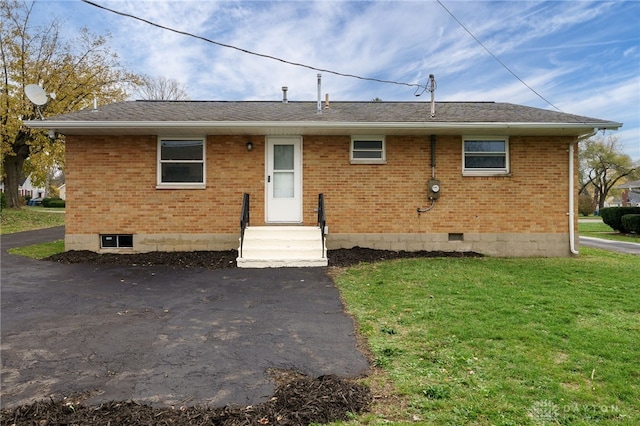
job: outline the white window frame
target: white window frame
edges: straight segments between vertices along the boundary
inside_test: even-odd
[[[156,189],[206,189],[206,137],[180,137],[160,136],[157,140],[157,184]],[[203,172],[203,182],[162,182],[162,164],[171,162],[190,163],[195,163],[202,164]],[[198,141],[202,142],[202,160],[182,160],[178,161],[166,160],[162,160],[162,142],[166,140],[177,141]]]
[[[350,164],[386,164],[386,139],[384,135],[355,135],[351,136],[350,149]],[[372,141],[381,142],[382,146],[381,150],[375,149],[355,149],[355,143],[359,141]],[[380,152],[380,158],[358,158],[354,157],[354,152]]]
[[[479,137],[475,136],[462,136],[462,174],[465,176],[510,176],[509,138],[505,136],[483,136]],[[466,168],[466,157],[467,153],[465,150],[465,142],[469,142],[471,141],[495,141],[504,142],[505,146],[505,152],[482,152],[481,155],[493,156],[504,155],[505,161],[505,167],[501,168]]]

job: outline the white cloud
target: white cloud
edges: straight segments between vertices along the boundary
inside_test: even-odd
[[[492,100],[525,104],[545,108],[552,108],[521,83],[483,49],[437,2],[415,1],[176,1],[97,1],[101,4],[171,27],[241,48],[333,71],[401,82],[426,84],[429,73],[435,74],[438,82],[437,100]],[[640,39],[636,22],[628,17],[640,14],[640,2],[567,1],[553,2],[527,1],[444,1],[445,5],[492,53],[536,91],[566,112],[625,122],[625,126],[619,135],[637,159],[640,123],[638,77],[640,73]],[[185,85],[193,99],[280,99],[282,85],[288,85],[291,100],[316,100],[316,71],[259,57],[163,30],[141,22],[73,2],[50,1],[44,9],[66,10],[69,28],[85,26],[99,30],[109,28],[114,35],[114,46],[127,65],[135,72],[174,78]],[[377,97],[387,100],[415,100],[415,88],[370,82],[323,73],[323,94],[329,92],[333,100],[368,100]]]

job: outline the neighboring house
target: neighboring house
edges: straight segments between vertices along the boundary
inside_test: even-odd
[[[34,185],[31,181],[31,175],[29,175],[22,183],[19,187],[19,194],[25,197],[32,198],[40,198],[44,197],[46,192],[45,188],[39,187]]]
[[[31,182],[30,175],[25,178],[21,179],[18,189],[18,195],[31,199],[36,198],[40,198],[44,197],[45,193],[45,188],[35,186],[32,182]],[[4,182],[0,182],[0,191],[4,193]]]
[[[614,199],[613,204],[615,206],[640,206],[640,180],[635,180],[637,181],[632,181],[616,186],[615,189],[622,189],[623,191],[620,198]]]
[[[66,200],[66,183],[58,187],[58,191],[60,199],[65,200]]]
[[[250,194],[250,226],[317,225],[318,194],[324,194],[328,249],[359,247],[396,250],[473,251],[496,256],[567,256],[576,252],[577,176],[578,164],[576,143],[600,129],[616,130],[620,123],[506,103],[482,102],[331,102],[283,102],[169,101],[130,101],[27,123],[28,127],[50,129],[66,135],[67,216],[65,245],[67,250],[110,251],[122,246],[131,251],[238,249],[239,223],[243,194]]]

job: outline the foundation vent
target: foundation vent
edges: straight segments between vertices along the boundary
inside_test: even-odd
[[[448,236],[448,241],[464,241],[464,234],[462,233],[449,233]]]

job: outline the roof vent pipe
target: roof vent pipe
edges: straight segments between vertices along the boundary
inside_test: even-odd
[[[287,94],[288,88],[287,86],[283,86],[282,88],[283,96],[282,103],[288,103]]]
[[[428,90],[430,91],[431,95],[431,118],[435,117],[435,97],[434,93],[436,88],[436,83],[435,78],[433,74],[429,74],[429,79]]]
[[[320,114],[322,113],[321,91],[321,78],[322,76],[319,72],[317,75],[317,113]]]
[[[327,94],[329,93],[325,94],[325,104],[324,108],[327,109],[329,109],[329,94]]]

